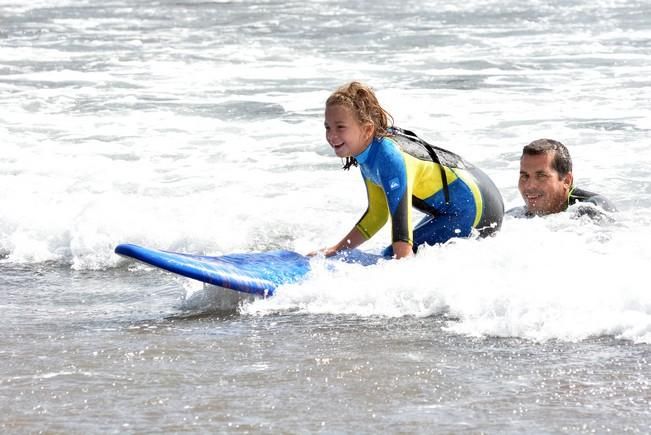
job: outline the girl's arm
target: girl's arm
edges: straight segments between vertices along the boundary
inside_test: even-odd
[[[320,252],[321,252],[327,257],[334,255],[342,250],[353,249],[359,246],[367,240],[355,226],[340,242],[333,246],[316,252],[309,253],[308,256],[313,256]],[[412,245],[403,241],[397,241],[392,244],[394,254],[394,258],[398,259],[408,257],[413,255]]]

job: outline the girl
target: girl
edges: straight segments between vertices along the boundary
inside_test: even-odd
[[[382,228],[390,215],[392,224],[392,245],[385,250],[385,255],[400,258],[412,255],[421,243],[443,243],[453,237],[469,237],[475,227],[481,236],[486,236],[498,230],[501,225],[504,209],[501,196],[493,183],[484,173],[453,153],[428,144],[411,132],[390,126],[394,119],[381,107],[372,89],[358,82],[352,82],[335,91],[326,101],[325,116],[326,139],[337,155],[345,160],[344,169],[359,165],[367,190],[368,208],[361,218],[346,236],[335,245],[321,250],[327,257],[343,250],[356,248]],[[427,215],[413,228],[411,222],[412,206]]]

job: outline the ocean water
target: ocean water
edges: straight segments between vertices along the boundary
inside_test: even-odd
[[[651,258],[651,4],[644,0],[468,1],[407,2],[118,0],[0,0],[0,430],[12,433],[270,432],[275,433],[651,433],[651,293],[647,282]],[[572,152],[576,184],[609,197],[619,208],[611,223],[598,223],[564,214],[524,221],[506,218],[499,236],[486,240],[462,240],[422,249],[415,258],[367,267],[344,265],[329,269],[317,258],[308,280],[279,288],[274,298],[251,300],[119,258],[112,251],[117,244],[127,242],[171,250],[213,255],[283,248],[305,253],[334,243],[346,233],[365,209],[365,191],[357,171],[344,172],[323,137],[323,103],[332,90],[351,79],[370,84],[398,124],[484,168],[501,190],[507,209],[522,204],[516,187],[521,146],[543,136],[563,141]],[[385,229],[363,247],[375,252],[389,242]]]

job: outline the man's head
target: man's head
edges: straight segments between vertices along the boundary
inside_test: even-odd
[[[543,215],[555,213],[562,211],[567,207],[568,196],[573,183],[572,166],[571,158],[567,149],[562,143],[549,139],[538,139],[525,146],[520,161],[520,174],[518,188],[525,202],[528,213]]]

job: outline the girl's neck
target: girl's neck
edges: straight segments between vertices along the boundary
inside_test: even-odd
[[[360,153],[354,158],[361,164],[363,164],[366,160],[367,159],[373,145],[376,141],[378,139],[373,137],[371,140],[361,153]]]

